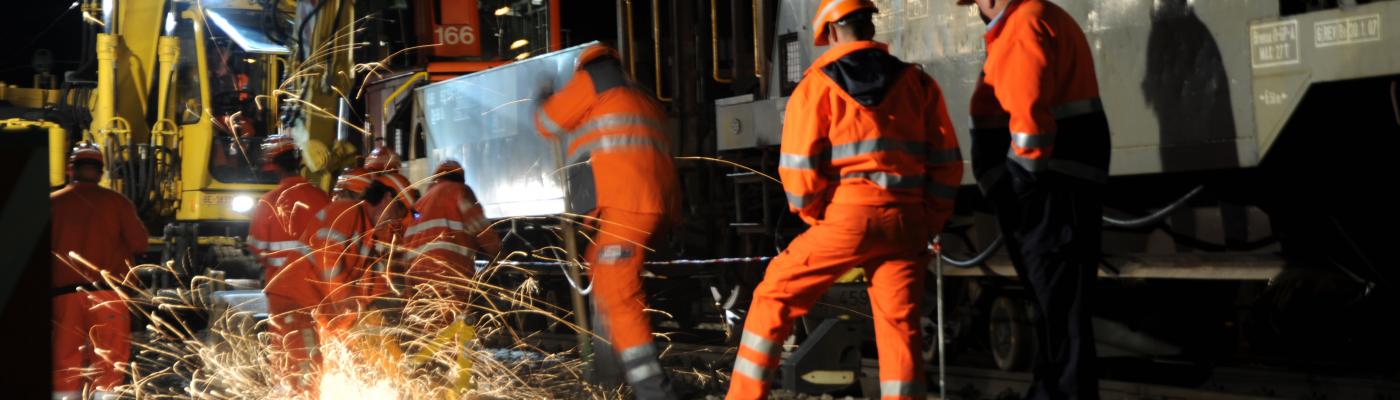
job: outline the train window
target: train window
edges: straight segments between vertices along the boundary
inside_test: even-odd
[[[186,18],[179,18],[173,33],[179,38],[181,51],[176,64],[175,75],[171,83],[174,87],[173,99],[176,113],[176,120],[183,125],[196,124],[203,115],[204,106],[201,100],[200,81],[204,78],[199,70],[193,26],[193,21]]]
[[[779,47],[781,50],[780,59],[781,83],[780,87],[782,96],[789,96],[796,87],[802,78],[803,68],[801,57],[801,49],[798,40],[798,35],[794,32],[789,32],[778,37],[779,43]]]

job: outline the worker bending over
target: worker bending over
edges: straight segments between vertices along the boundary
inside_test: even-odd
[[[788,102],[783,131],[779,171],[791,210],[812,226],[771,261],[749,307],[728,394],[730,399],[760,399],[768,395],[770,374],[779,364],[782,344],[791,332],[793,320],[805,314],[839,277],[856,266],[865,268],[879,358],[880,394],[883,399],[922,399],[925,393],[919,322],[925,267],[930,260],[929,243],[950,216],[962,173],[960,151],[938,84],[922,70],[889,54],[886,45],[872,40],[876,31],[871,18],[879,10],[868,0],[824,0],[813,21],[815,45],[831,47],[809,67]]]
[[[622,70],[616,50],[602,45],[595,45],[584,50],[577,59],[572,77],[564,87],[544,100],[535,120],[537,129],[546,137],[560,141],[565,149],[566,171],[573,176],[590,180],[596,190],[596,199],[587,199],[591,206],[571,198],[573,210],[593,210],[597,229],[593,244],[587,251],[596,303],[608,327],[610,339],[623,365],[625,376],[639,399],[675,399],[668,379],[658,362],[648,318],[643,311],[646,305],[641,276],[646,242],[660,229],[669,227],[679,208],[677,178],[665,134],[666,118],[664,112],[648,92],[638,89]]]

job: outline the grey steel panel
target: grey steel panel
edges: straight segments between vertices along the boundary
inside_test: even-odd
[[[554,88],[562,88],[572,76],[576,57],[589,43],[549,54],[433,84],[416,89],[417,102],[422,106],[428,156],[433,166],[448,158],[463,164],[467,183],[473,188],[488,218],[544,215],[592,208],[581,201],[566,202],[566,182],[572,183],[567,192],[571,197],[592,199],[594,190],[591,177],[581,176],[592,170],[586,164],[563,168],[561,149],[556,141],[548,140],[538,135],[533,121],[540,99],[532,98],[542,85],[549,84]]]
[[[1395,25],[1400,22],[1400,1],[1383,1],[1357,6],[1302,14],[1280,19],[1274,18],[1252,22],[1249,27],[1251,60],[1254,80],[1253,94],[1255,99],[1254,110],[1261,147],[1268,150],[1310,86],[1316,83],[1400,74],[1400,30]]]

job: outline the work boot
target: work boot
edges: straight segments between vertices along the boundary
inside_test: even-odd
[[[654,345],[648,343],[641,345],[634,346],[619,353],[619,357],[622,362],[624,374],[628,383],[632,386],[635,397],[639,400],[673,400],[677,399],[669,378],[659,363]]]

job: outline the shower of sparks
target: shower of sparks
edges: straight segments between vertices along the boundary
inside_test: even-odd
[[[574,325],[569,310],[550,302],[534,272],[510,263],[522,259],[568,262],[587,270],[586,264],[554,245],[507,252],[471,275],[423,277],[400,268],[366,279],[391,281],[392,295],[357,299],[368,305],[354,313],[354,324],[331,333],[322,328],[317,350],[322,360],[305,371],[288,361],[293,358],[281,345],[283,338],[269,332],[270,321],[282,316],[254,313],[239,305],[216,302],[213,293],[228,284],[222,278],[204,275],[184,278],[185,284],[156,289],[147,285],[158,277],[183,276],[172,263],[136,266],[123,277],[101,271],[102,280],[113,288],[143,327],[133,334],[134,356],[118,366],[130,381],[116,390],[122,398],[153,399],[449,399],[482,398],[539,399],[564,398],[616,399],[628,396],[626,387],[605,387],[589,383],[576,348],[550,352],[533,346],[527,339],[541,333],[516,329],[516,322],[525,317],[544,319],[551,326],[592,335],[586,328]],[[299,60],[291,60],[283,83],[271,93],[253,97],[259,110],[273,97],[310,115],[335,120],[366,135],[371,133],[308,100],[307,90],[327,80],[338,54],[364,45],[353,40],[363,18],[336,31],[334,36]],[[588,215],[570,215],[558,217],[525,217],[495,221],[492,227],[507,221],[578,225],[586,243],[591,241],[588,226],[607,222]],[[387,60],[423,46],[400,50],[379,61],[349,66],[366,80],[391,74]],[[708,385],[727,380],[726,371],[691,368],[673,371],[671,375]],[[709,161],[749,170],[775,182],[774,177],[730,161],[706,157],[675,157],[679,160]],[[387,262],[397,252],[410,252],[393,239],[383,245],[394,249],[377,261]],[[73,253],[77,269],[99,270]],[[342,100],[350,100],[339,87],[329,91]],[[646,310],[660,318],[672,318],[660,310]],[[413,185],[425,186],[433,175]],[[366,283],[359,281],[345,284],[348,288]],[[497,279],[508,274],[524,279]],[[234,126],[232,114],[224,124]],[[243,145],[230,130],[236,144]]]

